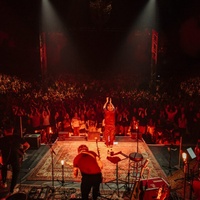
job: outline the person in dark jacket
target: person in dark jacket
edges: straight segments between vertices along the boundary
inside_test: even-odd
[[[2,158],[2,167],[1,171],[2,179],[2,188],[7,188],[7,177],[8,165],[10,165],[12,170],[12,177],[10,186],[9,191],[12,194],[17,183],[18,175],[19,177],[20,167],[23,159],[23,155],[26,150],[30,147],[29,143],[19,136],[14,134],[14,128],[11,124],[7,124],[4,128],[4,135],[1,139],[0,137],[0,147]]]

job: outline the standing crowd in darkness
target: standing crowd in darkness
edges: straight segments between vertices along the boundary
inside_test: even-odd
[[[1,98],[0,107],[1,127],[6,118],[11,119],[15,125],[15,129],[19,132],[23,127],[23,134],[30,133],[35,133],[41,129],[47,131],[45,133],[63,131],[71,132],[75,135],[90,131],[104,131],[105,125],[103,106],[107,96],[111,97],[114,105],[116,114],[115,123],[116,128],[115,135],[124,136],[130,136],[134,137],[135,132],[139,131],[139,137],[144,139],[152,143],[178,143],[181,136],[183,137],[183,142],[196,142],[200,134],[200,105],[198,98],[199,78],[190,79],[180,82],[172,87],[160,83],[160,87],[158,91],[151,92],[148,88],[140,88],[136,80],[132,81],[126,78],[121,77],[117,77],[116,80],[108,81],[97,80],[89,81],[89,79],[66,75],[66,78],[50,79],[48,84],[31,83],[23,81],[16,77],[12,77],[7,75],[0,75],[0,92]],[[48,140],[48,134],[44,137]],[[22,127],[19,121],[22,120]]]

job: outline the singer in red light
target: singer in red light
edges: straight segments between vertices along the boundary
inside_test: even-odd
[[[116,110],[113,104],[112,103],[112,99],[108,97],[107,96],[106,101],[103,107],[104,111],[105,127],[104,131],[104,135],[105,143],[108,148],[112,148],[114,142],[115,134],[115,120]]]

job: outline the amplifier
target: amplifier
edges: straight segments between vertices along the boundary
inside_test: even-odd
[[[66,132],[62,131],[64,132],[59,132],[58,135],[58,139],[59,141],[63,141],[68,140],[66,139],[70,137],[70,133],[68,132]]]
[[[143,200],[148,200],[163,199],[168,199],[170,195],[170,187],[168,183],[162,178],[158,177],[157,177],[146,180],[140,180],[142,181],[143,195]]]
[[[40,147],[41,143],[41,138],[40,134],[26,134],[24,137],[24,138],[30,145],[30,149],[38,149]]]
[[[88,135],[87,140],[90,141],[96,141],[96,138],[99,142],[100,140],[100,132],[88,132]]]
[[[137,132],[132,132],[131,135],[131,139],[137,139]]]

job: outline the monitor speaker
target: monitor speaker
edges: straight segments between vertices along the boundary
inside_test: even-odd
[[[88,132],[88,135],[87,140],[90,141],[96,141],[96,140],[100,141],[100,132]]]

